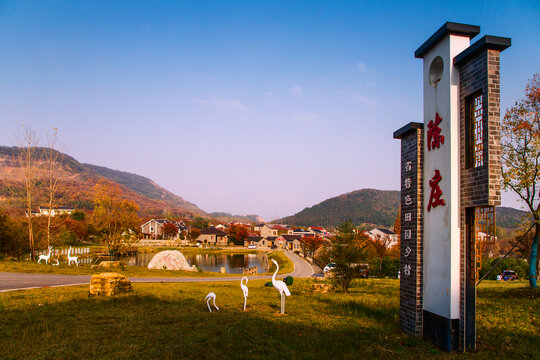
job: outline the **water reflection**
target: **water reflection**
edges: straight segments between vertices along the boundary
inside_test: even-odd
[[[204,271],[215,272],[219,272],[221,267],[225,267],[227,273],[234,274],[241,274],[245,268],[257,266],[259,274],[267,272],[269,267],[267,255],[263,254],[185,254],[186,259],[190,266],[195,265],[200,269]],[[122,257],[117,260],[123,261],[130,266],[142,266],[146,267],[156,253],[140,253],[136,255]],[[106,257],[101,260],[108,260]]]

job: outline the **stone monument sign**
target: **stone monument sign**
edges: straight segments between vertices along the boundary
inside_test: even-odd
[[[445,350],[474,349],[476,336],[475,319],[476,287],[482,243],[494,240],[495,218],[495,206],[500,205],[500,120],[499,97],[500,92],[499,53],[510,46],[510,38],[484,36],[471,46],[469,41],[481,32],[479,26],[447,22],[416,50],[415,57],[423,59],[423,123],[410,123],[394,133],[395,138],[401,139],[401,240],[401,256],[400,313],[401,327],[406,333],[421,334]]]

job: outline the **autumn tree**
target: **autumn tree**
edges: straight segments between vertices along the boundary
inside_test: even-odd
[[[382,270],[382,266],[383,260],[388,251],[391,244],[392,240],[390,236],[378,235],[370,235],[368,241],[373,248],[377,256],[380,260],[380,270]]]
[[[247,228],[241,225],[237,224],[232,224],[229,230],[228,237],[229,241],[231,241],[236,245],[243,245],[245,240],[249,237],[249,232]]]
[[[25,227],[24,222],[15,220],[10,217],[1,210],[0,211],[0,252],[14,257],[18,260],[22,259],[23,254],[27,252],[29,249],[27,241],[24,235],[25,234],[24,227]]]
[[[201,217],[195,217],[191,223],[191,227],[197,229],[202,230],[208,227],[209,225],[209,220],[205,218]]]
[[[398,213],[397,213],[394,225],[393,232],[400,236],[401,232],[401,209],[399,206],[398,211]]]
[[[358,234],[354,225],[351,221],[345,221],[336,228],[336,234],[331,240],[332,245],[329,251],[330,258],[336,265],[333,271],[334,275],[334,282],[346,293],[354,277],[358,277],[361,269],[359,263],[366,258],[368,244],[366,240],[366,236],[362,234]]]
[[[100,179],[94,188],[94,210],[92,222],[95,227],[102,235],[108,244],[117,247],[122,241],[122,233],[127,232],[137,227],[140,222],[137,212],[139,208],[136,203],[123,198],[121,189],[117,184]]]
[[[189,233],[188,236],[190,239],[191,240],[195,240],[200,236],[201,230],[194,228],[192,228]]]
[[[163,234],[165,238],[170,239],[175,237],[178,233],[178,229],[176,225],[172,223],[168,222],[165,222],[163,226]]]
[[[306,256],[312,256],[318,248],[322,246],[324,244],[324,240],[321,238],[317,236],[305,236],[300,239],[300,245],[302,249],[302,250]]]
[[[538,246],[540,234],[540,132],[540,74],[536,73],[525,88],[525,98],[516,102],[506,113],[501,123],[502,141],[502,164],[503,187],[511,190],[517,194],[525,204],[532,215],[535,223],[535,233],[529,255],[529,277],[530,287],[537,288]]]

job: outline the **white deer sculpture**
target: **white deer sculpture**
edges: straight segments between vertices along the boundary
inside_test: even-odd
[[[48,248],[48,255],[43,255],[45,254],[40,255],[38,260],[37,263],[39,263],[42,261],[40,260],[45,260],[47,265],[51,256],[52,248],[54,247],[50,246]]]
[[[244,307],[243,309],[245,312],[247,300],[248,294],[248,286],[247,288],[248,279],[247,277],[243,277],[241,280],[241,284],[240,285],[243,293],[244,299]],[[245,278],[246,283],[244,284],[243,282]]]
[[[67,258],[68,256],[68,266],[70,266],[72,262],[75,262],[78,268],[78,257],[76,256],[70,256],[70,254],[73,250],[71,246],[70,247],[68,251]]]
[[[272,258],[272,262],[276,265],[276,270],[272,277],[272,283],[273,287],[277,289],[280,293],[281,297],[281,314],[285,314],[285,296],[290,296],[291,294],[285,282],[276,279],[275,277],[279,270],[278,262],[273,259]]]
[[[212,312],[210,304],[210,300],[213,300],[213,304],[215,308],[219,311],[219,309],[215,303],[216,295],[214,292],[209,292],[205,298],[206,302],[207,300],[207,305],[210,312]]]

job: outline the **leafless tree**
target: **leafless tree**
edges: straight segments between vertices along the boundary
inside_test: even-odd
[[[19,163],[19,167],[22,173],[23,177],[22,191],[13,191],[15,194],[24,199],[27,215],[28,233],[28,237],[32,260],[34,260],[35,253],[33,224],[32,211],[33,207],[36,201],[36,188],[38,177],[38,171],[37,166],[40,154],[37,147],[38,143],[38,138],[35,132],[29,127],[25,127],[19,142],[20,142],[17,157]]]
[[[53,214],[53,209],[56,204],[56,197],[62,183],[63,175],[62,168],[64,157],[63,159],[63,154],[56,149],[58,144],[58,129],[53,127],[51,133],[47,133],[47,144],[49,146],[45,149],[44,154],[46,168],[47,194],[49,212],[48,210],[47,229],[47,248],[50,244],[51,232],[51,225]]]

